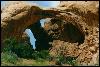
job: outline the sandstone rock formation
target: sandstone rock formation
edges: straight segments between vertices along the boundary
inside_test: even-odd
[[[83,20],[90,26],[98,26],[99,18],[99,2],[97,1],[61,1],[60,5],[58,6],[61,6],[57,8],[68,12],[72,12],[77,15],[82,17]],[[95,23],[94,24],[94,22],[95,22]]]
[[[21,42],[23,43],[30,44],[31,46],[29,35],[25,32],[23,32]]]
[[[31,25],[32,24],[36,23],[38,21],[43,18],[50,17],[52,17],[59,13],[58,11],[50,10],[44,10],[40,9],[37,5],[30,4],[22,1],[14,1],[16,2],[12,2],[5,6],[1,11],[2,11],[1,16],[1,31],[2,29],[1,34],[2,38],[1,36],[2,42],[5,38],[14,37],[18,40],[20,41],[23,33],[27,27]]]
[[[75,57],[77,61],[77,64],[80,65],[84,66],[85,64],[85,66],[90,65],[95,65],[99,64],[99,26],[98,28],[99,22],[99,12],[98,14],[99,8],[99,2],[97,1],[91,1],[93,2],[88,1],[84,2],[86,1],[61,1],[61,3],[57,9],[55,7],[55,9],[66,13],[61,13],[61,15],[57,15],[59,16],[55,18],[51,18],[45,23],[44,28],[47,31],[48,35],[51,39],[50,38],[51,43],[50,43],[52,46],[52,48],[50,48],[50,52],[51,56],[55,56],[62,55],[66,57],[71,56],[71,57]]]
[[[18,40],[22,39],[20,37],[24,38],[24,35],[22,36],[23,33],[26,28],[28,28],[32,30],[34,36],[36,39],[36,46],[37,50],[49,49],[50,51],[50,55],[55,57],[58,55],[62,55],[65,57],[72,56],[70,57],[75,57],[78,65],[87,66],[91,65],[95,65],[99,64],[99,2],[97,1],[76,1],[61,1],[60,5],[56,8],[51,8],[47,10],[40,9],[39,7],[32,5],[30,5],[24,2],[16,2],[13,4],[11,4],[3,9],[2,8],[1,19],[1,28],[2,40],[7,37],[13,36],[17,38]],[[43,18],[47,18],[44,27],[41,27],[40,22],[39,20]]]

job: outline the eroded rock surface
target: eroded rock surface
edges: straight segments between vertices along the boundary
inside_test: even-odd
[[[99,63],[99,2],[97,1],[76,1],[61,1],[60,5],[56,8],[51,8],[47,10],[43,10],[36,6],[30,5],[24,2],[16,2],[13,4],[11,4],[2,10],[1,17],[1,30],[2,40],[7,37],[12,36],[16,37],[19,41],[21,38],[19,37],[23,37],[24,39],[24,35],[22,36],[23,33],[26,28],[30,28],[33,33],[35,38],[36,38],[36,42],[37,50],[47,49],[50,47],[50,43],[52,47],[48,50],[50,50],[50,55],[53,56],[62,55],[66,57],[71,56],[71,57],[75,57],[78,64],[83,66],[86,65],[98,65]],[[48,18],[45,20],[47,20],[43,28],[41,26],[39,20],[43,18]]]
[[[23,33],[27,27],[31,25],[32,24],[36,23],[38,21],[43,18],[50,17],[52,17],[59,13],[58,11],[50,10],[43,10],[36,5],[34,4],[30,4],[26,2],[22,1],[13,1],[15,2],[11,2],[3,8],[2,8],[1,12],[2,10],[1,17],[1,31],[2,29],[1,34],[2,37],[1,38],[3,41],[5,38],[14,37],[18,40],[20,41]]]
[[[99,5],[98,1],[91,1],[93,2],[87,1],[79,1],[81,2],[75,1],[61,1],[61,3],[57,9],[55,7],[55,10],[58,10],[66,13],[61,13],[61,15],[56,16],[58,17],[52,18],[51,18],[45,23],[44,28],[47,32],[50,38],[51,38],[50,41],[51,41],[50,44],[52,45],[52,49],[51,47],[50,52],[51,56],[55,56],[62,55],[66,57],[68,56],[75,57],[76,57],[76,58],[78,65],[84,65],[82,66],[86,65],[84,66],[91,65],[98,65],[99,63],[99,26],[98,28],[99,22],[99,15],[98,10],[99,12],[99,8],[98,4]]]

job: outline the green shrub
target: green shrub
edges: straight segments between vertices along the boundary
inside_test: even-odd
[[[38,55],[39,52],[38,51],[34,51],[32,54],[33,59],[35,59],[35,60],[39,58]]]
[[[30,44],[22,43],[18,43],[15,38],[9,38],[4,40],[5,48],[4,47],[3,52],[10,51],[11,51],[18,55],[18,57],[25,58],[32,58],[33,49],[31,45]]]
[[[49,52],[47,50],[43,50],[41,51],[40,51],[38,55],[40,56],[38,57],[45,59],[49,58]]]
[[[12,50],[14,52],[20,57],[23,58],[32,58],[33,49],[32,48],[29,44],[23,44],[25,43],[20,44],[20,42],[17,46],[16,44]]]
[[[74,60],[77,58],[73,57],[68,56],[70,57],[65,57],[61,55],[62,56],[57,56],[56,59],[56,64],[59,65],[65,64],[74,65],[72,66],[76,65],[76,61]]]
[[[10,51],[13,49],[14,45],[18,44],[17,43],[15,38],[8,38],[3,41],[5,48],[4,46],[3,52]]]
[[[66,63],[65,62],[65,56],[64,58],[61,54],[61,56],[57,56],[56,59],[56,64],[59,65]]]
[[[42,59],[49,60],[50,56],[48,50],[43,50],[39,51],[34,51],[32,55],[33,57],[33,59],[37,60]]]
[[[16,64],[16,63],[18,60],[18,56],[14,53],[10,51],[6,52],[2,52],[1,55],[1,62],[9,63]]]
[[[74,66],[75,64],[76,66],[76,60],[75,62],[76,58],[74,57],[70,57],[70,56],[66,58],[66,63]]]
[[[3,51],[3,52],[10,51],[15,52],[13,53],[17,54],[18,57],[25,58],[32,58],[37,60],[40,59],[44,59],[49,60],[50,54],[49,56],[49,51],[47,50],[43,50],[39,51],[33,50],[32,45],[25,43],[19,43],[15,41],[17,40],[13,38],[9,38],[5,40],[4,41],[5,47]]]

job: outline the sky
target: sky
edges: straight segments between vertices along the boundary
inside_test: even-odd
[[[32,4],[35,3],[41,7],[48,8],[52,8],[57,7],[58,4],[59,6],[60,1],[26,1]],[[32,33],[30,29],[26,29],[25,32],[29,35],[30,39],[31,45],[33,45],[33,49],[37,48],[35,47],[35,43],[36,39],[35,39],[33,34]],[[4,5],[5,7],[5,4],[8,2],[6,1],[1,1],[1,9]],[[44,25],[45,19],[41,19],[40,21],[42,28]]]

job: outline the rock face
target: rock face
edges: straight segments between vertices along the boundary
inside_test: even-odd
[[[56,57],[54,56],[62,55],[66,57],[71,56],[71,57],[75,57],[78,65],[84,65],[82,66],[86,65],[84,66],[91,65],[95,65],[99,64],[99,26],[98,28],[99,22],[99,15],[98,10],[99,12],[99,8],[98,4],[99,5],[98,1],[92,1],[94,2],[86,1],[87,2],[83,1],[82,2],[76,1],[61,1],[61,3],[57,9],[55,7],[55,9],[60,11],[64,13],[59,13],[62,15],[58,15],[58,16],[54,18],[50,18],[49,21],[47,18],[47,21],[44,26],[44,29],[47,31],[48,35],[48,36],[52,39],[48,40],[52,42],[50,43],[52,46],[50,50],[50,55]]]
[[[65,57],[69,57],[67,56],[74,57],[75,57],[78,65],[95,65],[99,64],[99,2],[97,1],[61,1],[60,5],[56,8],[51,8],[47,10],[40,9],[39,7],[32,5],[30,5],[24,2],[14,2],[14,3],[9,5],[3,9],[2,8],[1,19],[1,30],[2,40],[5,38],[12,36],[16,37],[19,41],[22,38],[24,41],[26,36],[24,35],[22,36],[23,33],[26,28],[28,28],[32,30],[34,36],[36,39],[36,50],[50,49],[50,55],[55,57],[58,55],[62,55]],[[41,27],[40,22],[39,20],[43,18],[47,18],[44,27]]]
[[[44,18],[48,17],[52,17],[59,13],[58,11],[50,10],[44,10],[40,9],[37,5],[29,4],[25,2],[21,1],[14,1],[16,2],[11,2],[7,5],[0,11],[2,11],[1,16],[1,31],[2,29],[1,34],[2,38],[1,36],[2,42],[5,38],[14,37],[18,40],[20,41],[22,37],[22,35],[26,28],[31,25],[35,23],[41,19]]]
[[[21,42],[23,43],[30,44],[31,45],[29,36],[28,35],[26,32],[23,32]]]
[[[98,26],[99,18],[99,2],[97,1],[86,1],[88,2],[84,1],[69,1],[65,2],[67,1],[62,1],[60,5],[58,6],[61,6],[57,8],[60,9],[68,12],[72,12],[77,15],[82,17],[82,20],[83,18],[85,22],[90,26]],[[62,8],[63,9],[61,9],[61,8]],[[95,23],[94,24],[94,22],[95,22]]]

